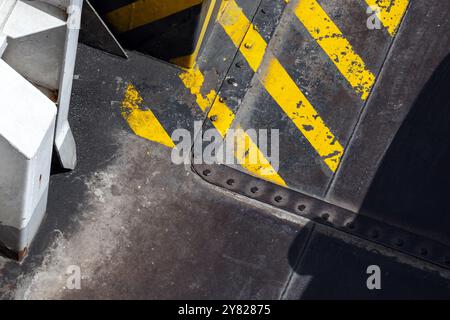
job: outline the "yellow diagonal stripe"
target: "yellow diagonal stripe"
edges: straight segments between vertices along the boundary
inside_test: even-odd
[[[266,42],[260,35],[253,24],[250,22],[241,9],[234,0],[228,2],[229,3],[221,17],[218,21],[225,31],[236,47],[240,48],[241,52],[246,59],[252,69],[256,72],[260,65],[264,56],[267,46]]]
[[[269,93],[281,108],[293,122],[320,156],[328,167],[334,172],[336,171],[343,153],[343,148],[332,132],[325,124],[310,102],[300,90],[284,68],[277,59],[269,53],[267,70],[264,70],[260,80]],[[219,22],[235,45],[237,46],[255,73],[259,68],[266,52],[267,45],[265,41],[234,0],[230,0],[230,2],[221,18]]]
[[[285,182],[277,172],[245,131],[238,131],[236,138],[237,145],[235,152],[235,156],[241,166],[251,173],[266,180],[270,181],[282,186],[286,186]],[[212,105],[208,115],[215,127],[224,139],[235,118],[234,112],[228,107],[226,103],[221,97],[217,96]],[[197,67],[180,75],[180,78],[185,86],[196,98],[197,104],[204,113],[208,108],[210,99],[204,97],[201,93],[204,77],[200,70]],[[256,155],[256,157],[249,158],[249,155]],[[212,90],[209,95],[216,94]]]
[[[311,35],[318,43],[354,89],[361,94],[361,99],[366,100],[370,92],[375,80],[375,76],[369,71],[361,58],[353,49],[351,45],[339,29],[329,17],[316,0],[300,0],[294,9],[296,15]]]
[[[271,59],[268,68],[264,72],[262,76],[262,81],[266,89],[314,148],[331,170],[336,171],[343,153],[343,148],[332,133],[325,124],[309,101],[301,91],[297,87],[281,64],[275,59]]]
[[[143,99],[133,85],[129,84],[126,89],[124,98],[122,104],[122,115],[135,134],[145,139],[159,143],[171,148],[175,147],[174,143],[166,131],[151,110],[142,110]]]
[[[212,120],[215,127],[223,137],[225,137],[235,118],[233,111],[227,106],[224,100],[220,97],[215,100],[213,105],[210,110],[208,116]]]
[[[406,12],[409,2],[409,0],[366,0],[367,4],[372,7],[374,6],[378,8],[379,12],[377,15],[381,22],[386,28],[391,36],[395,36],[397,32],[403,17]]]
[[[122,33],[150,23],[159,20],[197,5],[201,4],[204,0],[169,0],[171,1],[163,0],[139,0],[112,11],[106,14],[106,19],[114,28],[116,32]]]
[[[279,175],[272,166],[261,151],[248,134],[244,131],[238,126],[235,132],[235,143],[236,141],[235,150],[235,157],[244,169],[245,169],[249,172],[266,180],[271,181],[279,185],[283,186],[287,186],[285,182]]]

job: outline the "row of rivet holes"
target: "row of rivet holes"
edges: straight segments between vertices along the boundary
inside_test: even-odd
[[[320,217],[323,221],[333,223],[329,221],[330,219],[330,213],[323,213]],[[396,239],[394,244],[398,247],[403,247],[404,242],[401,238]],[[428,256],[428,250],[423,247],[419,249],[420,256]],[[379,233],[377,230],[373,230],[370,235],[370,237],[376,239],[379,237]],[[273,200],[277,203],[281,203],[284,198],[280,195],[276,195]],[[355,224],[352,222],[350,222],[345,225],[345,227],[351,230],[355,230]],[[306,209],[306,205],[301,204],[297,206],[297,211],[304,212]],[[250,189],[250,193],[254,194],[258,193],[259,189],[256,185]],[[235,181],[234,179],[229,179],[225,182],[230,187],[234,185]],[[443,258],[446,265],[450,265],[450,257]],[[206,176],[210,175],[211,171],[207,169],[202,173]]]

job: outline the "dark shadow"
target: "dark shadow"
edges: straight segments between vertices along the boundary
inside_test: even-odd
[[[51,170],[50,174],[52,175],[56,175],[58,174],[71,172],[72,170],[67,169],[63,168],[62,164],[57,154],[55,147],[53,149],[51,165]]]
[[[450,132],[450,54],[442,61],[418,96],[387,152],[369,190],[360,213],[381,221],[445,243],[450,245]],[[411,264],[407,264],[387,255],[381,254],[370,242],[358,240],[345,241],[328,233],[327,228],[316,226],[304,249],[304,240],[300,236],[291,244],[287,259],[294,273],[283,297],[290,299],[445,299],[450,298],[449,281],[435,273]],[[371,265],[378,265],[381,271],[382,290],[368,290],[366,283],[368,276],[367,267]],[[358,217],[353,223],[358,224]]]
[[[361,212],[389,224],[400,226],[416,233],[420,233],[446,243],[450,243],[450,202],[448,198],[450,194],[450,54],[438,67],[419,95],[386,154],[363,204]]]

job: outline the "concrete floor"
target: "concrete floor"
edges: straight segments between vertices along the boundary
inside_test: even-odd
[[[120,102],[127,82],[132,81],[143,90],[142,95],[160,106],[156,113],[178,114],[178,125],[187,124],[202,116],[190,108],[180,91],[183,84],[176,82],[177,68],[131,52],[128,62],[80,44],[70,118],[78,148],[78,168],[72,172],[54,174],[51,180],[48,213],[28,256],[22,264],[0,258],[0,297],[4,299],[270,299],[365,298],[450,298],[450,273],[438,267],[354,237],[209,185],[187,167],[174,165],[170,160],[170,149],[135,136],[120,115]],[[377,264],[382,270],[382,290],[367,290],[367,266]],[[67,271],[70,265],[79,266],[82,274],[81,289],[66,289]],[[164,93],[160,86],[165,76],[170,89]]]

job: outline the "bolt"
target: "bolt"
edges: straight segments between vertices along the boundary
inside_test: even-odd
[[[229,83],[229,84],[235,86],[233,87],[237,87],[238,85],[236,81],[234,80],[236,79],[230,78],[226,81]]]
[[[248,42],[247,41],[244,45],[246,49],[251,49],[253,47],[253,43]]]
[[[212,122],[217,121],[218,117],[217,115],[212,115],[210,118],[210,119]]]

